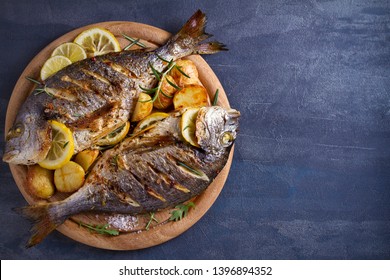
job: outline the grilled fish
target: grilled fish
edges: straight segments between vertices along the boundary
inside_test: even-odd
[[[53,230],[72,215],[80,213],[93,211],[109,213],[125,213],[132,214],[145,213],[175,206],[199,194],[209,186],[218,173],[226,164],[231,147],[236,137],[238,126],[239,111],[213,106],[201,108],[197,114],[195,133],[199,148],[191,145],[182,138],[180,124],[181,113],[179,112],[159,122],[143,132],[133,137],[125,139],[121,144],[105,152],[94,166],[81,189],[66,199],[62,201],[24,207],[17,210],[35,222],[28,246],[32,246],[38,243]]]
[[[191,54],[211,54],[225,49],[224,45],[218,42],[200,43],[211,36],[204,32],[206,20],[205,14],[198,10],[186,23],[178,33],[169,39],[165,45],[153,51],[125,51],[89,58],[75,63],[66,67],[44,81],[44,91],[49,94],[42,93],[38,95],[30,94],[20,109],[13,126],[7,134],[5,151],[2,159],[7,163],[31,165],[44,160],[51,146],[51,127],[48,120],[56,120],[64,124],[72,130],[75,146],[75,153],[90,147],[98,140],[122,125],[130,118],[142,88],[152,88],[157,81],[151,67],[160,72],[167,67],[166,61],[176,60]]]

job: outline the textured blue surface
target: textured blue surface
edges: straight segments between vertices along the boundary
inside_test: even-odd
[[[384,1],[201,1],[4,1],[0,2],[0,108],[1,112],[0,139],[4,139],[5,112],[12,89],[26,65],[41,49],[56,38],[78,27],[97,22],[115,20],[135,21],[153,25],[175,33],[192,13],[200,7],[209,17],[207,31],[229,46],[229,52],[205,57],[223,84],[232,106],[242,112],[241,128],[231,172],[222,193],[208,213],[188,231],[170,242],[140,251],[116,252],[97,249],[77,243],[55,232],[41,244],[28,250],[23,247],[28,237],[29,223],[10,210],[25,203],[14,182],[7,165],[0,162],[0,259],[247,259],[390,259],[390,1]]]

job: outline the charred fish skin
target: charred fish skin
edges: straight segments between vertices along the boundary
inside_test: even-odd
[[[34,164],[45,159],[50,147],[51,139],[42,139],[42,135],[47,135],[47,120],[56,120],[68,126],[73,132],[75,144],[75,153],[90,147],[100,138],[119,127],[130,118],[141,90],[140,86],[144,88],[153,88],[157,81],[151,70],[151,66],[161,73],[168,64],[161,59],[174,61],[178,59],[194,53],[205,54],[211,54],[226,49],[224,45],[218,42],[201,43],[211,36],[204,33],[206,17],[199,9],[187,22],[179,32],[168,40],[166,44],[152,51],[124,51],[86,59],[75,63],[66,67],[44,81],[44,89],[47,94],[42,93],[38,95],[30,94],[24,102],[30,105],[21,107],[13,126],[8,133],[3,161],[14,164]],[[31,145],[26,139],[30,137],[40,142]],[[29,119],[38,119],[42,121],[27,125]],[[20,125],[24,128],[20,133]]]
[[[35,224],[32,229],[33,234],[27,246],[32,246],[38,243],[53,230],[73,214],[92,211],[99,212],[136,214],[149,212],[175,206],[199,194],[207,188],[226,164],[233,143],[237,134],[239,113],[235,110],[228,110],[214,106],[199,109],[204,112],[198,115],[196,122],[196,127],[202,130],[204,125],[208,130],[219,134],[214,138],[219,140],[213,141],[200,130],[198,140],[200,148],[192,146],[183,139],[180,132],[180,114],[173,115],[157,123],[150,129],[132,138],[128,138],[114,148],[106,151],[93,168],[81,189],[63,201],[43,205],[31,206],[19,209],[19,212],[33,220]],[[227,132],[234,136],[228,142],[224,141],[224,136]]]

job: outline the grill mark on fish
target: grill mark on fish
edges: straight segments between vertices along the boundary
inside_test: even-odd
[[[178,195],[177,190],[171,187],[173,187],[175,182],[172,181],[167,178],[164,178],[165,174],[161,171],[161,169],[154,165],[150,162],[149,161],[145,161],[146,169],[150,179],[150,185],[153,185],[153,189],[162,196],[167,199],[169,199]]]
[[[138,174],[132,170],[127,170],[130,175],[134,178],[133,182],[130,184],[134,184],[132,190],[132,191],[134,198],[143,208],[147,207],[151,203],[156,203],[157,200],[158,202],[158,207],[162,207],[164,202],[151,194],[151,191],[147,184],[145,179],[142,178],[142,175]],[[151,202],[151,198],[153,198],[152,200]]]
[[[68,101],[75,102],[78,100],[77,96],[73,93],[71,89],[61,88],[63,89],[58,89],[54,88],[46,87],[46,91],[54,97],[59,99],[63,99]]]
[[[117,184],[111,184],[110,187],[110,189],[117,199],[123,203],[131,205],[132,206],[138,208],[142,206],[129,194],[128,190],[125,189]]]
[[[149,167],[149,168],[153,170],[157,175],[157,176],[158,177],[157,184],[162,184],[170,188],[175,188],[175,189],[185,193],[189,193],[190,191],[189,189],[175,181],[170,178],[168,174],[163,173],[163,171],[156,166],[149,162],[147,163]]]
[[[136,78],[137,76],[129,69],[120,64],[119,64],[107,59],[106,58],[103,62],[114,70],[130,78]]]
[[[181,153],[177,149],[172,152],[167,152],[166,157],[169,161],[173,169],[177,176],[178,182],[181,186],[188,180],[192,177],[193,180],[200,179],[204,181],[209,181],[209,177],[202,171],[200,166],[192,156],[187,156],[187,154]],[[185,168],[185,167],[179,164],[179,162],[186,164],[189,168]],[[190,167],[198,173],[193,172],[189,169]],[[190,178],[186,177],[190,175]],[[183,181],[182,178],[186,178]]]
[[[166,200],[162,195],[157,193],[155,190],[148,186],[145,187],[147,188],[145,188],[148,194],[152,196],[157,199],[161,200],[162,202],[166,202]]]
[[[76,80],[71,78],[67,75],[64,75],[61,79],[62,81],[66,81],[71,83],[79,87],[84,90],[89,91],[91,91],[91,89],[88,82],[84,80]]]
[[[102,76],[98,74],[93,72],[86,69],[82,69],[82,72],[87,75],[97,80],[98,81],[99,81],[106,85],[111,85],[110,81]]]
[[[105,58],[101,57],[99,59],[95,59],[97,60],[89,66],[91,66],[89,70],[101,76],[110,82],[112,86],[119,87],[129,79],[130,78],[125,75],[121,73],[116,71],[111,67],[104,63],[104,59]]]
[[[79,119],[72,123],[68,124],[69,127],[74,128],[80,129],[84,129],[88,128],[94,131],[95,130],[99,129],[98,121],[105,115],[108,113],[113,111],[118,105],[117,103],[108,103],[97,110],[88,115],[84,116],[83,118],[79,118]]]

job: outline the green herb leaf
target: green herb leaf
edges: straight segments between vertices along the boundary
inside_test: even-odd
[[[26,76],[25,78],[30,81],[38,85],[42,85],[44,84],[40,82],[32,78],[33,77]]]
[[[203,177],[203,174],[197,170],[193,168],[182,162],[178,161],[177,160],[177,164],[185,168],[191,172],[201,177],[202,175]]]
[[[156,214],[154,212],[150,212],[149,215],[149,220],[145,228],[147,230],[149,230],[150,226],[153,221],[157,223],[159,222],[155,217],[154,215]]]
[[[45,93],[51,97],[54,97],[53,94],[49,93],[46,89],[46,88],[43,83],[36,80],[30,77],[26,76],[25,78],[30,81],[39,86],[39,88],[35,88],[33,92],[34,95],[38,95],[42,93]]]
[[[92,231],[96,232],[100,234],[103,234],[115,236],[119,235],[119,231],[112,229],[108,229],[109,225],[109,224],[102,225],[98,225],[94,226],[93,225],[85,224],[81,222],[79,222],[79,225],[88,229],[92,232]]]
[[[185,76],[185,77],[190,78],[190,76],[185,73],[185,72],[181,70],[181,66],[177,66],[177,64],[175,67],[179,72]]]
[[[164,62],[169,63],[173,60],[169,61],[167,60],[160,56],[161,55],[156,54],[158,58]]]
[[[212,105],[215,106],[217,105],[219,93],[219,89],[217,89],[215,93],[214,98]]]
[[[133,38],[127,35],[122,33],[122,36],[126,39],[131,42],[129,45],[124,48],[124,50],[126,50],[130,48],[134,45],[137,45],[141,47],[142,48],[146,48],[146,45],[142,44],[144,43],[141,43],[139,38]]]
[[[157,86],[157,87],[149,89],[144,88],[141,86],[139,86],[144,92],[150,95],[154,94],[153,95],[153,96],[150,100],[144,101],[137,101],[140,102],[152,102],[156,101],[159,97],[159,93],[160,93],[167,97],[172,98],[164,93],[161,89],[163,80],[170,71],[174,68],[176,64],[171,60],[165,70],[161,73],[160,73],[155,69],[151,63],[149,63],[149,65],[154,75],[158,80],[159,82]]]
[[[110,137],[113,137],[117,134],[123,129],[126,124],[125,122],[124,124],[119,127],[107,135]]]
[[[161,75],[154,67],[151,63],[149,63],[149,67],[151,68],[153,74],[159,82],[160,80],[161,82],[161,78],[160,75]]]
[[[193,202],[189,202],[186,204],[180,204],[175,207],[175,210],[172,211],[169,220],[172,221],[179,221],[183,218],[186,217],[190,209],[191,208],[195,208],[195,204]]]
[[[165,79],[168,83],[170,85],[176,89],[177,90],[181,90],[181,88],[171,81],[166,77],[165,78]]]
[[[67,148],[66,147],[69,143],[69,142],[68,140],[65,144],[64,142],[63,149]]]

